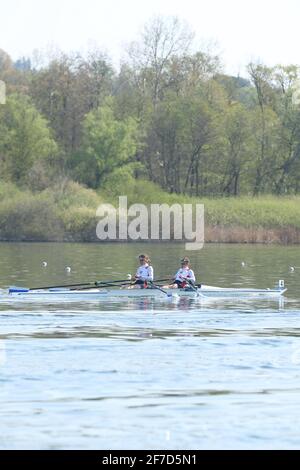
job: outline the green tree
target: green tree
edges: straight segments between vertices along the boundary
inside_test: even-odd
[[[81,144],[82,124],[87,113],[100,105],[111,92],[114,72],[107,58],[99,51],[89,52],[87,59],[78,54],[69,55],[60,54],[45,67],[34,71],[31,82],[30,93],[39,111],[45,115],[54,131],[55,137],[67,156],[77,151]]]
[[[276,113],[274,111],[274,107],[276,100],[276,94],[272,84],[272,69],[260,64],[249,64],[248,70],[256,91],[257,105],[257,125],[255,131],[259,144],[257,153],[253,194],[255,196],[264,191],[268,186],[269,181],[274,163],[273,156],[275,155],[274,150],[273,139],[275,135],[275,126],[277,127]]]
[[[91,111],[86,117],[83,124],[83,136],[81,149],[75,160],[75,169],[74,174],[79,180],[93,187],[98,187],[102,179],[115,169],[134,160],[137,149],[137,125],[135,120],[130,117],[121,121],[116,119],[114,111],[114,99],[108,98],[104,105],[95,110]]]
[[[54,157],[58,150],[57,146],[52,137],[46,121],[36,109],[28,96],[19,94],[14,94],[7,97],[7,104],[0,107],[0,156],[1,176],[18,183],[24,184],[28,175],[34,164]]]
[[[205,182],[203,178],[204,162],[207,158],[207,151],[209,147],[216,138],[214,129],[216,114],[210,107],[206,99],[198,93],[191,94],[187,96],[179,96],[174,92],[169,92],[155,109],[152,118],[151,127],[148,133],[146,146],[143,157],[143,161],[150,174],[153,181],[157,182],[170,192],[182,192],[199,195],[203,190]]]
[[[251,127],[251,122],[252,112],[248,110],[240,103],[235,102],[229,106],[225,115],[225,119],[223,131],[226,142],[226,151],[223,155],[223,162],[219,162],[224,165],[223,174],[223,178],[221,192],[229,196],[232,195],[237,196],[240,192],[243,173],[249,168],[249,164],[252,158],[253,142]],[[244,185],[242,189],[245,193],[245,179],[243,179],[242,182]]]
[[[299,168],[300,164],[300,110],[299,103],[294,101],[294,94],[298,85],[298,67],[292,65],[288,66],[282,66],[278,65],[274,69],[273,73],[275,86],[277,90],[278,99],[276,109],[280,124],[277,137],[277,145],[278,149],[277,156],[276,165],[273,178],[274,182],[274,192],[277,194],[282,194],[296,190],[295,180],[300,178]]]

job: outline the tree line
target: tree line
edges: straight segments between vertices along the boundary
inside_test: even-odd
[[[299,71],[297,65],[268,67],[262,64],[249,64],[247,78],[229,76],[224,73],[220,58],[215,54],[193,49],[193,35],[187,26],[176,18],[157,18],[146,24],[139,41],[130,45],[119,71],[115,70],[109,57],[98,50],[91,50],[87,55],[58,53],[42,63],[37,54],[34,59],[22,58],[14,63],[5,51],[0,50],[0,77],[7,85],[7,103],[0,106],[0,179],[38,191],[50,186],[61,177],[70,178],[88,187],[97,189],[118,182],[121,188],[123,175],[152,180],[168,192],[196,196],[232,196],[271,193],[278,195],[300,193],[300,100],[297,94]]]

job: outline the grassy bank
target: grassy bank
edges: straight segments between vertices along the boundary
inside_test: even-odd
[[[28,190],[21,190],[9,183],[0,183],[0,240],[5,241],[97,241],[95,230],[98,220],[95,214],[97,206],[104,202],[110,202],[118,206],[117,194],[127,194],[129,204],[138,202],[146,204],[153,203],[205,203],[205,242],[275,243],[300,243],[300,197],[286,197],[278,198],[271,196],[266,196],[254,199],[249,197],[213,199],[199,199],[167,194],[150,182],[132,180],[122,185],[122,189],[111,185],[109,190],[105,187],[100,193],[84,188],[77,183],[66,181],[53,188],[36,193],[32,193]]]

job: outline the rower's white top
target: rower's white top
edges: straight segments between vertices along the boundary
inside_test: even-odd
[[[154,276],[153,267],[147,264],[146,264],[139,267],[138,268],[136,272],[136,278],[143,281],[153,281]]]
[[[187,279],[191,281],[195,282],[195,277],[194,272],[192,269],[188,268],[180,268],[176,274],[175,279],[176,280],[181,282],[182,281]]]

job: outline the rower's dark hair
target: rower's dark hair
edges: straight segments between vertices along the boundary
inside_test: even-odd
[[[151,265],[151,261],[150,257],[146,254],[140,254],[138,258],[140,259],[141,258],[145,259],[146,262],[150,265]]]

